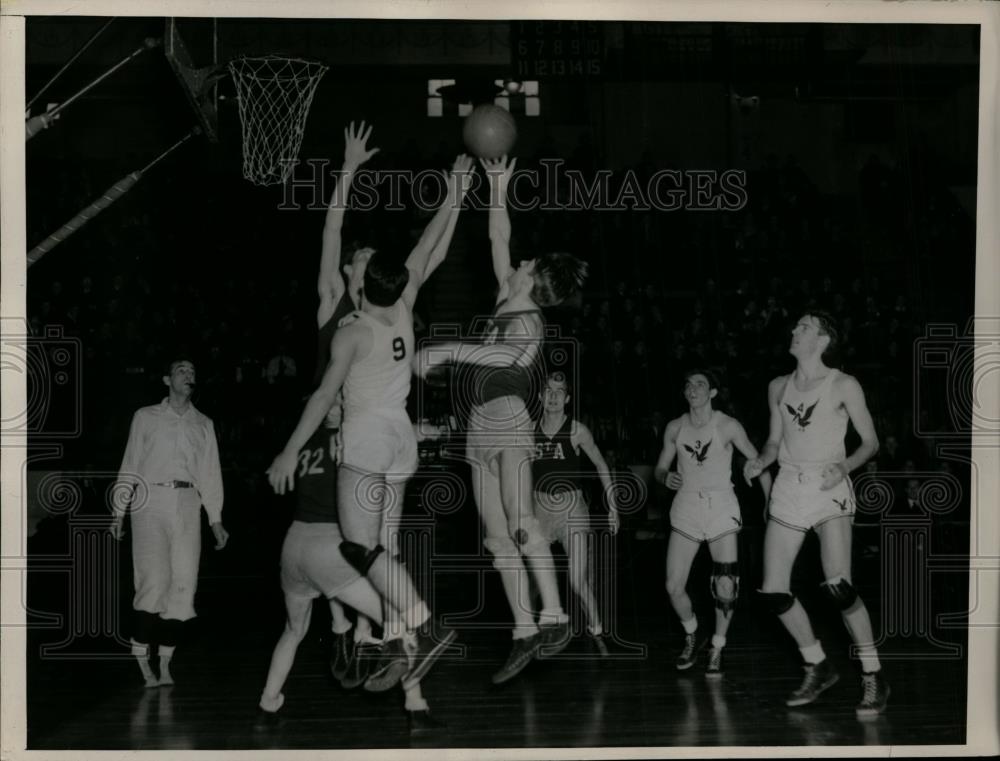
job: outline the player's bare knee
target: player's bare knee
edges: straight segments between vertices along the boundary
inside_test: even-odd
[[[687,576],[672,576],[668,575],[665,587],[668,595],[672,598],[682,596],[686,593],[687,580]]]
[[[520,550],[509,536],[494,536],[484,538],[484,546],[491,555],[493,567],[499,570],[523,570]]]

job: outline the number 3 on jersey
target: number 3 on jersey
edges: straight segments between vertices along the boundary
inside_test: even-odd
[[[398,336],[393,339],[392,345],[393,351],[393,359],[398,361],[403,359],[406,355],[406,347],[403,338]]]

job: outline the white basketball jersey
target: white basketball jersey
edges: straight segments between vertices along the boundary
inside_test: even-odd
[[[779,464],[804,467],[819,466],[842,461],[845,457],[845,439],[849,416],[842,406],[834,404],[832,386],[839,372],[833,368],[818,388],[808,392],[801,392],[795,388],[793,376],[789,376],[779,406],[783,422],[783,435],[779,451]]]
[[[714,410],[711,420],[705,426],[698,428],[693,425],[690,414],[685,414],[676,439],[678,470],[684,479],[680,492],[724,491],[732,488],[731,472],[732,468],[732,444],[728,442],[723,443],[718,427],[721,413]]]
[[[414,348],[414,335],[411,315],[409,310],[401,300],[397,305],[397,314],[393,325],[387,325],[363,311],[356,311],[349,317],[362,321],[371,328],[373,335],[372,349],[365,358],[354,362],[344,382],[344,406],[345,416],[367,411],[391,412],[404,412],[411,383],[411,364]]]

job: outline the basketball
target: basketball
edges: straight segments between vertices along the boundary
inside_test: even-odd
[[[517,136],[517,129],[515,119],[507,110],[492,104],[478,105],[466,119],[463,128],[463,139],[468,149],[479,158],[494,159],[509,153],[515,143]]]

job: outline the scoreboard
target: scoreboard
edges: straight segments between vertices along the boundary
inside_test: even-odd
[[[605,73],[605,53],[604,24],[598,22],[578,21],[513,21],[510,36],[514,73],[521,79],[570,77],[599,77]]]

